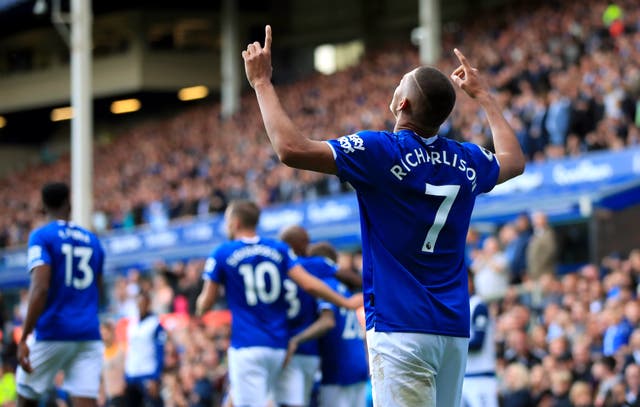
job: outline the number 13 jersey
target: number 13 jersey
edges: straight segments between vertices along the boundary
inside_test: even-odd
[[[103,273],[104,251],[95,234],[71,222],[56,220],[34,230],[30,235],[28,249],[28,269],[31,273],[38,266],[49,265],[51,269],[49,286],[45,308],[36,324],[34,332],[37,340],[83,341],[90,340],[100,340],[98,312],[99,302],[98,278]]]
[[[465,242],[476,195],[489,191],[496,185],[500,166],[492,153],[474,144],[457,142],[436,135],[426,140],[409,130],[402,130],[397,133],[366,131],[328,141],[333,151],[340,180],[349,182],[356,190],[360,213],[363,256],[363,282],[367,328],[382,332],[413,332],[462,337],[469,337],[469,300],[464,256]]]

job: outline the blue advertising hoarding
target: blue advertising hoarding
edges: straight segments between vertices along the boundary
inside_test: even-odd
[[[529,164],[524,174],[497,187],[491,193],[478,197],[471,222],[499,224],[512,219],[519,213],[539,210],[548,214],[552,223],[574,221],[589,218],[594,208],[601,207],[617,210],[640,203],[640,147],[614,152],[593,153],[577,158]],[[148,267],[158,260],[172,261],[206,256],[225,239],[223,216],[215,215],[210,217],[174,223],[162,230],[154,230],[148,227],[141,227],[132,232],[114,232],[103,235],[101,239],[106,251],[107,272],[134,267]],[[346,249],[358,247],[360,243],[360,232],[357,200],[354,192],[313,201],[274,206],[264,209],[258,231],[264,236],[275,236],[282,227],[293,224],[299,224],[306,227],[314,241],[329,240],[338,248]],[[24,247],[0,252],[0,286],[27,285],[26,254]]]

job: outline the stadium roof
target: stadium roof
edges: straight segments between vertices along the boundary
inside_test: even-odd
[[[0,36],[15,32],[51,24],[48,12],[41,15],[34,14],[34,6],[37,0],[0,0]],[[137,0],[133,3],[127,0],[93,0],[93,13],[97,15],[124,9],[128,10],[135,9],[202,9],[215,10],[220,8],[221,0]],[[239,0],[238,5],[241,10],[265,10],[271,5],[271,0],[258,1],[254,0]],[[60,0],[62,9],[68,11],[70,0]],[[53,0],[45,0],[50,8]]]

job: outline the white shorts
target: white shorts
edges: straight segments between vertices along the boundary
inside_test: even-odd
[[[319,395],[319,407],[366,407],[366,381],[345,386],[333,385],[321,385]]]
[[[289,363],[279,376],[275,400],[279,404],[293,406],[305,406],[309,404],[313,384],[320,365],[320,357],[307,355],[294,355]]]
[[[465,370],[468,350],[468,338],[417,333],[377,332],[370,329],[367,333],[367,340],[372,386],[373,403],[375,407],[395,406],[400,407],[410,407],[419,406],[423,407],[438,406],[456,407],[460,405],[462,384]]]
[[[462,393],[463,405],[466,407],[498,407],[498,386],[496,377],[480,376],[475,377],[465,377],[463,382]]]
[[[274,395],[277,381],[286,352],[284,349],[277,349],[265,347],[249,347],[245,348],[229,348],[228,352],[230,391],[234,407],[265,407],[270,399]]]
[[[99,390],[104,348],[102,341],[36,341],[32,336],[27,341],[30,351],[29,357],[33,371],[30,375],[19,366],[17,370],[17,393],[26,398],[34,400],[40,399],[48,390],[54,387],[54,377],[61,370],[64,374],[64,382],[62,388],[73,397],[97,398]]]

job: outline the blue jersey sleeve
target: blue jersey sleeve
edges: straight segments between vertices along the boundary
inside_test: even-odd
[[[471,331],[469,345],[469,350],[472,351],[480,350],[482,348],[484,341],[489,318],[487,305],[480,303],[475,308],[472,316],[471,317]]]
[[[290,248],[285,244],[283,243],[284,250],[283,261],[284,270],[288,271],[287,272],[297,265],[301,263],[300,262],[298,258],[291,248]]]
[[[362,131],[357,133],[341,137],[337,139],[327,141],[333,151],[336,164],[338,171],[338,175],[342,181],[346,181],[352,184],[355,188],[374,185],[379,177],[386,176],[388,171],[385,163],[390,159],[388,154],[384,154],[387,141],[387,134],[383,132],[367,131]]]
[[[158,325],[155,332],[154,339],[155,350],[156,364],[156,369],[153,375],[155,380],[161,380],[162,373],[164,368],[164,350],[167,338],[167,334],[161,324]]]
[[[51,265],[52,261],[51,255],[42,228],[33,232],[29,238],[28,249],[28,271],[31,272],[34,268],[44,264]]]
[[[317,298],[317,310],[319,314],[322,310],[329,309],[336,313],[339,311],[339,308],[334,304],[323,299]],[[339,282],[335,277],[327,277],[322,279],[327,285],[335,291],[339,292],[338,288]]]
[[[104,248],[99,240],[96,240],[96,242],[94,246],[94,252],[97,256],[95,262],[95,269],[94,271],[96,275],[102,275],[104,266],[105,254]]]
[[[463,143],[464,148],[468,151],[472,158],[477,172],[477,180],[478,184],[477,193],[485,193],[491,191],[495,186],[498,179],[500,168],[498,161],[494,154],[488,150],[473,143]]]
[[[224,284],[225,280],[224,270],[222,266],[223,264],[223,259],[219,248],[214,251],[210,257],[206,260],[202,276],[204,280],[209,280],[220,284]]]

